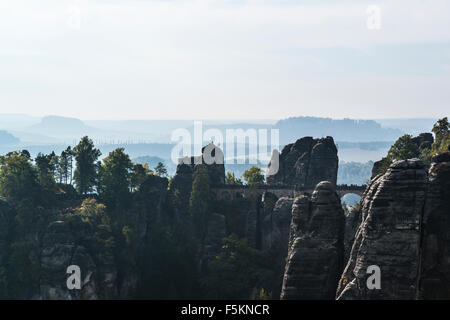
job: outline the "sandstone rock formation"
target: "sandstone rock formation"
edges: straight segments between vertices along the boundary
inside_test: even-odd
[[[277,172],[267,177],[267,183],[270,184],[296,185],[301,187],[313,189],[320,181],[329,181],[336,186],[337,177],[338,163],[337,149],[332,137],[314,139],[311,137],[303,137],[294,143],[286,145],[279,156],[278,168]],[[277,171],[270,168],[274,166],[274,157],[269,164],[269,172]]]
[[[41,258],[40,299],[103,299],[114,298],[116,294],[116,270],[112,255],[105,252],[94,252],[86,247],[86,245],[92,247],[94,243],[93,238],[93,231],[89,225],[84,223],[79,224],[83,229],[72,230],[69,222],[61,221],[55,221],[50,224],[44,237]],[[69,276],[66,272],[68,267],[72,265],[79,266],[81,271],[81,290],[69,290],[67,286],[67,280]]]
[[[426,201],[423,216],[423,234],[421,264],[420,291],[418,298],[423,299],[450,299],[450,239],[449,235],[450,225],[450,151],[442,154],[434,156],[432,162],[429,172],[429,183]]]
[[[226,221],[224,216],[220,214],[214,213],[211,216],[208,227],[208,230],[203,243],[203,251],[201,255],[202,259],[201,263],[202,265],[202,269],[206,270],[208,265],[216,256],[219,252],[221,248],[222,244],[222,240],[226,237]]]
[[[260,234],[259,230],[260,218],[259,211],[256,207],[255,209],[255,204],[253,204],[250,209],[246,212],[244,225],[245,223],[245,237],[247,240],[249,245],[253,247],[254,248],[259,248],[260,244],[260,240],[259,236]]]
[[[173,179],[173,187],[177,188],[184,194],[189,194],[192,183],[192,176],[198,164],[206,164],[209,175],[211,186],[217,186],[225,184],[225,177],[224,156],[222,150],[218,147],[211,143],[202,148],[202,155],[190,157],[180,158],[177,166],[176,173]]]
[[[349,207],[348,212],[345,217],[345,223],[344,246],[344,261],[347,262],[355,239],[356,233],[360,225],[361,221],[361,213],[360,208]]]
[[[292,198],[283,197],[278,199],[272,213],[266,216],[262,224],[262,248],[265,250],[269,250],[273,249],[282,251],[286,254],[288,247],[289,234],[291,219],[291,215],[293,200]]]
[[[419,271],[422,209],[425,202],[427,187],[427,174],[421,160],[417,159],[397,161],[391,165],[386,173],[372,180],[364,193],[361,211],[362,217],[362,222],[357,232],[347,264],[340,280],[337,295],[338,299],[415,299]],[[369,289],[366,284],[368,276],[367,271],[370,265],[377,265],[381,271],[381,289]]]
[[[420,152],[425,149],[429,149],[433,143],[434,141],[433,135],[431,133],[427,132],[426,133],[422,133],[417,136],[412,138],[411,140],[416,144]]]
[[[386,161],[386,157],[383,157],[381,160],[377,161],[374,162],[371,173],[371,177],[370,180],[372,180],[378,175],[383,173],[382,167],[385,161]]]
[[[289,240],[289,248],[281,295],[281,299],[334,299],[336,288],[343,266],[344,244],[344,213],[333,183],[325,181],[317,185],[311,197],[303,196],[295,198],[292,210],[292,219]]]

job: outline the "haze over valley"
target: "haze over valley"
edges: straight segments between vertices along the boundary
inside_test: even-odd
[[[61,152],[69,145],[74,146],[82,136],[88,135],[96,144],[104,156],[118,147],[123,147],[133,160],[139,163],[147,162],[151,165],[158,163],[155,158],[167,165],[169,175],[175,174],[176,164],[171,161],[171,152],[175,143],[171,138],[172,132],[183,127],[193,133],[193,120],[82,120],[74,118],[50,115],[41,118],[22,114],[0,114],[0,154],[19,149],[27,149],[33,157],[39,153]],[[373,161],[381,159],[395,140],[405,133],[414,134],[429,131],[436,119],[398,119],[366,120],[338,119],[311,117],[292,117],[287,119],[259,120],[203,120],[203,129],[216,128],[224,133],[228,129],[279,129],[280,139],[280,148],[299,137],[306,136],[320,137],[333,136],[338,148],[338,154],[341,164],[354,162],[364,164],[369,167]],[[226,166],[239,177],[250,164]],[[364,176],[353,180],[339,176],[343,183],[360,183]],[[248,144],[245,149],[248,153]]]

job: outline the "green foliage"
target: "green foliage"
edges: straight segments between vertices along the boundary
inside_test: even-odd
[[[100,150],[95,148],[92,140],[85,136],[80,141],[77,146],[73,149],[73,153],[75,157],[76,163],[76,168],[74,174],[74,179],[77,191],[83,195],[88,193],[92,191],[94,186],[97,181],[96,162],[101,154]]]
[[[261,288],[259,292],[259,294],[257,298],[257,300],[271,300],[272,298],[272,292],[267,292],[263,289],[265,288]]]
[[[104,204],[98,203],[96,199],[90,198],[86,198],[88,199],[83,200],[80,207],[76,209],[75,213],[83,217],[88,217],[92,218],[96,221],[102,221],[102,219],[105,215],[106,207]]]
[[[41,248],[36,240],[39,236],[40,231],[44,229],[48,222],[33,202],[29,199],[22,199],[10,205],[2,201],[0,203],[0,298],[29,299],[34,295],[39,292],[40,268],[40,261],[39,256]]]
[[[411,140],[413,136],[406,134],[397,139],[397,140],[391,147],[388,152],[388,158],[394,161],[403,160],[414,158],[419,156],[418,146]]]
[[[438,120],[434,125],[432,129],[433,134],[434,132],[435,138],[435,144],[438,146],[445,142],[449,142],[448,141],[450,134],[450,125],[447,116],[443,118]]]
[[[244,171],[242,175],[247,185],[259,185],[264,183],[265,179],[262,169],[256,166],[252,166],[252,167]]]
[[[431,157],[435,154],[444,152],[449,150],[450,146],[450,125],[446,116],[436,122],[431,130],[434,134],[434,141],[430,149],[419,150],[418,146],[411,140],[411,135],[405,135],[399,138],[390,149],[387,156],[383,158],[380,168],[380,172],[384,173],[394,161],[408,159],[418,157],[424,161],[425,165],[430,165],[431,161]]]
[[[79,222],[91,224],[94,228],[94,237],[95,242],[92,244],[92,248],[98,253],[102,252],[103,253],[108,252],[111,254],[112,250],[115,246],[115,241],[112,232],[111,219],[107,213],[107,209],[105,205],[96,201],[98,200],[91,198],[86,198],[82,203],[79,208],[75,209],[74,213],[72,217],[67,217],[72,225],[72,229],[76,232],[77,231],[83,230],[83,226]]]
[[[174,299],[199,298],[197,284],[197,248],[195,242],[188,240],[181,243],[175,238],[170,228],[159,225],[153,229],[147,243],[143,247],[139,255],[139,267],[141,271],[141,278],[138,285],[136,298],[155,299]]]
[[[153,171],[149,169],[148,164],[140,165],[142,164],[134,164],[132,168],[131,176],[130,179],[131,183],[131,187],[134,191],[135,190],[139,189],[140,185],[146,180],[147,176],[153,174]]]
[[[381,158],[381,163],[379,165],[379,173],[385,173],[389,168],[392,163],[393,163],[392,158],[391,158],[388,156]]]
[[[228,170],[226,174],[225,181],[226,184],[233,185],[241,185],[244,183],[241,180],[241,179],[235,177],[235,174]]]
[[[8,259],[9,271],[7,276],[8,280],[8,292],[11,297],[29,299],[35,293],[39,292],[40,267],[39,252],[39,248],[30,242],[21,241],[19,242],[14,242],[10,248],[11,252]]]
[[[215,206],[214,210],[212,211],[223,215],[226,217],[226,229],[229,234],[235,233],[239,237],[244,237],[246,234],[247,214],[249,211],[254,209],[254,200],[247,198],[238,198],[233,200],[223,200],[214,202]]]
[[[271,268],[271,262],[267,253],[251,248],[247,243],[247,239],[240,239],[234,233],[225,239],[220,252],[210,264],[210,273],[201,279],[201,283],[207,297],[211,299],[249,299],[253,292],[254,288],[263,288],[267,280],[273,277],[273,271]]]
[[[155,174],[158,176],[163,177],[167,177],[167,170],[163,163],[162,162],[158,162],[157,166],[155,168]]]
[[[29,154],[26,152],[21,152],[16,151],[7,153],[5,156],[0,156],[0,195],[12,201],[19,201],[29,199],[34,202],[39,202],[41,190],[38,183],[37,170],[33,166],[30,160]]]
[[[211,198],[210,183],[209,178],[208,171],[205,165],[202,164],[197,166],[193,176],[192,189],[189,201],[189,212],[193,220],[198,234],[201,240],[206,234],[208,224],[211,212],[210,213]]]
[[[406,134],[397,139],[397,140],[390,148],[386,157],[383,157],[379,166],[379,173],[385,173],[393,162],[400,160],[403,160],[420,157],[421,155],[417,145],[412,141],[412,135]]]
[[[60,156],[58,157],[57,176],[57,180],[59,183],[70,184],[72,183],[73,160],[73,152],[70,146],[69,146],[65,149],[67,150],[62,151]]]
[[[339,164],[338,175],[337,180],[338,184],[345,184],[350,185],[352,184],[361,185],[365,184],[369,179],[370,181],[371,173],[374,164],[373,161],[369,161],[365,163],[353,162],[340,162]]]
[[[118,148],[113,151],[104,159],[99,171],[99,183],[98,190],[100,196],[111,209],[115,208],[117,205],[122,206],[126,204],[129,199],[132,163],[128,155],[125,153],[123,148]]]
[[[447,117],[445,117],[435,122],[437,123],[433,126],[432,131],[434,133],[435,139],[431,149],[433,154],[434,153],[441,153],[447,151],[449,151],[450,143],[450,125]]]
[[[55,173],[56,169],[56,165],[58,162],[58,158],[53,151],[51,154],[45,155],[40,153],[36,156],[35,161],[37,168],[38,177],[38,181],[42,188],[46,191],[53,194],[56,190]]]
[[[277,201],[278,201],[278,197],[274,194],[269,192],[266,192],[264,195],[264,200],[263,204],[264,208],[264,213],[266,214],[270,214],[273,210]]]
[[[433,155],[448,151],[450,151],[450,125],[446,116],[436,122],[431,130],[434,134],[434,141],[430,149],[425,149],[421,151],[420,157],[428,167],[431,163],[431,160]]]

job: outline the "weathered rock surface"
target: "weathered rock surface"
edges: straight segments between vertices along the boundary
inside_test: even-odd
[[[258,211],[254,206],[254,203],[251,208],[246,212],[245,221],[245,237],[247,240],[249,245],[256,249],[259,244],[258,239],[259,218],[260,219]]]
[[[362,222],[358,229],[347,264],[340,280],[337,292],[337,299],[415,299],[419,270],[422,208],[425,202],[427,187],[427,174],[421,160],[417,159],[410,160],[400,161],[393,163],[386,173],[371,181],[364,195],[361,209],[362,217]],[[381,271],[381,289],[368,289],[366,282],[368,277],[367,270],[370,265],[377,265]]]
[[[216,256],[219,252],[222,246],[222,241],[226,236],[226,220],[224,216],[220,214],[213,213],[210,219],[207,233],[205,237],[203,245],[202,264],[202,269],[206,269],[208,265]]]
[[[135,266],[126,270],[119,270],[117,278],[118,295],[120,299],[127,299],[133,297],[136,290],[139,286],[144,274],[148,269],[146,262],[148,257],[151,253],[151,245],[154,228],[158,228],[157,226],[163,224],[170,219],[170,214],[165,210],[164,203],[166,201],[168,182],[167,178],[154,175],[149,175],[139,187],[139,192],[133,193],[133,201],[136,207],[131,212],[127,212],[128,226],[131,230],[136,243],[134,250],[131,250],[129,246],[123,246],[116,254],[119,258],[115,259],[134,259]]]
[[[43,240],[43,247],[41,255],[40,299],[54,299],[58,300],[65,299],[104,299],[113,298],[116,294],[116,270],[112,256],[105,252],[93,252],[87,249],[86,244],[91,246],[93,242],[92,235],[93,231],[87,223],[80,223],[79,226],[83,226],[83,230],[77,230],[75,234],[68,222],[62,221],[55,221],[50,224]],[[67,269],[70,265],[75,265],[79,267],[81,272],[81,290],[69,290],[67,286],[67,280],[69,276]]]
[[[303,196],[295,198],[292,210],[292,219],[289,240],[289,248],[281,295],[281,299],[334,299],[336,287],[343,268],[345,216],[339,198],[332,183],[325,181],[317,185],[311,197]]]
[[[433,135],[431,133],[425,132],[427,133],[422,133],[417,136],[412,138],[411,140],[416,144],[419,150],[419,152],[423,150],[423,149],[427,149],[430,148],[434,141]]]
[[[434,156],[432,162],[429,172],[429,183],[423,218],[423,238],[421,264],[420,292],[418,298],[423,299],[450,299],[450,191],[450,151],[442,154]]]
[[[282,250],[284,253],[287,252],[291,219],[291,214],[293,202],[292,198],[283,197],[278,199],[272,213],[266,216],[262,224],[262,248],[267,251],[272,249],[277,250]]]
[[[314,139],[311,137],[304,137],[291,144],[286,145],[279,156],[278,169],[276,173],[271,169],[274,165],[274,157],[269,164],[269,172],[275,173],[267,177],[267,184],[274,184],[297,185],[305,188],[309,188],[313,189],[320,181],[329,181],[336,186],[337,177],[338,163],[337,149],[332,137]]]
[[[350,252],[352,248],[353,243],[355,239],[356,233],[360,225],[361,221],[361,211],[353,207],[349,207],[348,212],[345,217],[345,224],[344,247],[344,261],[347,262],[350,255]]]
[[[224,156],[222,150],[218,147],[211,143],[202,148],[202,155],[190,157],[180,158],[177,167],[175,175],[172,182],[172,188],[179,189],[180,193],[189,195],[192,187],[192,176],[196,168],[200,164],[205,164],[208,171],[211,186],[219,186],[225,184],[225,177]]]
[[[378,175],[383,173],[382,171],[382,167],[386,159],[384,156],[381,160],[377,161],[374,162],[371,173],[371,180],[375,178]]]

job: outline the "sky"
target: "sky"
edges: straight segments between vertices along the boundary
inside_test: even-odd
[[[93,0],[15,0],[0,2],[0,113],[24,113],[37,116],[54,114],[85,119],[277,119],[295,116],[311,116],[366,119],[389,118],[441,117],[450,115],[450,0],[398,0],[394,1],[336,0]]]

